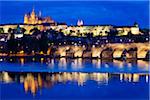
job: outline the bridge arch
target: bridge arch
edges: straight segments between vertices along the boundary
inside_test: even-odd
[[[105,58],[109,59],[113,59],[113,49],[109,47],[107,48],[102,50],[101,55],[100,53],[100,57],[105,59]]]
[[[137,54],[138,58],[146,58],[148,53],[150,50],[149,50],[145,48],[144,48],[140,50],[138,50],[138,56]]]
[[[127,49],[118,48],[114,50],[113,54],[113,58],[121,58],[126,50]]]
[[[65,57],[66,55],[66,50],[69,50],[70,48],[70,46],[62,46],[58,48],[58,55],[60,55],[60,57]]]
[[[56,47],[52,47],[50,52],[50,56],[55,57],[59,57],[60,56],[58,52],[58,48]]]
[[[126,58],[133,59],[137,59],[137,47],[132,48],[128,49],[128,50],[125,55],[126,55]]]
[[[83,52],[82,57],[85,58],[91,58],[92,57],[92,53],[91,49],[85,49]]]
[[[92,50],[92,57],[94,57],[97,58],[95,57],[100,58],[100,55],[103,49],[99,47],[93,47]]]
[[[149,60],[150,56],[150,50],[148,50],[145,58]]]
[[[80,47],[75,46],[77,47],[74,47],[74,52],[75,50],[74,55],[74,57],[82,57],[83,51],[86,49],[80,46]]]
[[[66,57],[71,58],[75,57],[74,56],[75,50],[74,52],[73,48],[68,48],[70,49],[66,49]]]

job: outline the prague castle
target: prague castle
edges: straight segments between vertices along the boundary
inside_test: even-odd
[[[72,36],[78,36],[78,35],[82,36],[86,36],[86,34],[91,33],[93,33],[93,36],[107,36],[110,31],[112,30],[116,30],[118,32],[118,36],[124,36],[129,34],[127,33],[130,33],[136,35],[143,34],[140,30],[139,26],[136,22],[134,25],[130,26],[122,26],[104,25],[84,25],[84,24],[83,20],[78,20],[77,22],[77,26],[68,26],[65,24],[56,23],[51,17],[42,17],[40,11],[39,14],[37,14],[35,13],[34,8],[31,13],[27,14],[25,14],[24,19],[24,23],[18,24],[0,24],[0,28],[3,29],[4,32],[2,33],[8,33],[9,28],[14,29],[16,29],[19,24],[19,27],[26,29],[25,34],[31,34],[33,33],[29,31],[34,28],[38,28],[40,31],[44,31],[50,29],[57,30],[55,31],[60,31],[60,30],[66,35],[70,34]]]
[[[36,15],[35,10],[34,12],[34,8],[31,13],[32,14],[28,13],[30,14],[25,14],[24,19],[24,24],[40,24],[47,23],[54,24],[55,23],[54,20],[50,17],[44,17],[44,19],[41,15],[41,12],[39,12],[39,15]]]

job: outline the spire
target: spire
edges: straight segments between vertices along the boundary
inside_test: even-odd
[[[28,23],[28,16],[29,15],[25,14],[24,19],[24,23]]]
[[[83,21],[81,19],[80,24],[83,25]]]
[[[77,24],[79,27],[79,21],[78,19]]]
[[[33,5],[32,12],[34,12],[34,7]]]
[[[78,26],[82,26],[83,25],[83,21],[82,20],[78,20],[77,24]]]
[[[24,17],[27,17],[27,15],[26,13]]]
[[[35,11],[33,6],[32,13],[30,13],[35,15]]]
[[[39,11],[39,17],[43,16],[42,15],[41,11]]]

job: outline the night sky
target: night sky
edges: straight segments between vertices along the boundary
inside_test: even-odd
[[[38,2],[32,1],[0,1],[0,24],[11,23],[23,23],[23,18],[25,13],[31,12],[33,7],[37,13],[40,11],[42,12],[42,16],[51,16],[55,21],[60,22],[65,22],[69,25],[76,25],[76,23],[78,19],[82,19],[86,25],[95,25],[99,24],[99,25],[103,24],[120,25],[132,25],[135,23],[133,22],[138,22],[141,28],[148,28],[149,26],[148,21],[149,23],[149,16],[148,1],[99,1],[72,1],[42,1]]]

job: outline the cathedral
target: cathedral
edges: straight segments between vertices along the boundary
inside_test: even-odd
[[[51,17],[44,17],[44,19],[41,15],[41,12],[39,12],[39,15],[36,15],[35,10],[34,12],[34,8],[31,13],[32,14],[25,14],[24,19],[24,24],[42,24],[47,23],[54,24],[55,23],[54,20],[51,19]]]

